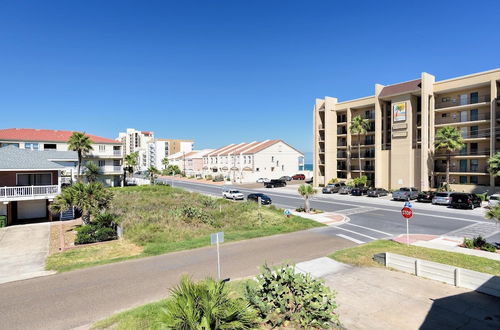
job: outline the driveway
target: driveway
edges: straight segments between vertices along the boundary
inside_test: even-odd
[[[50,223],[32,224],[11,226],[0,229],[0,283],[4,283],[19,280],[51,274],[54,273],[45,271],[45,258],[47,257],[49,248]]]

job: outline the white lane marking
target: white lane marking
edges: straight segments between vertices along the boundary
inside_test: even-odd
[[[349,236],[341,234],[337,234],[337,236],[341,237],[348,240],[352,241],[359,244],[363,244],[366,242],[359,240],[358,240]]]
[[[350,232],[355,234],[361,236],[374,240],[377,240],[377,238],[367,235],[359,233],[355,231],[349,230],[344,228],[338,227],[334,227],[337,229],[338,229]]]
[[[392,234],[378,230],[371,228],[363,226],[350,223],[345,223],[348,225],[354,226],[362,228],[376,232],[389,236],[394,236],[396,235]]]

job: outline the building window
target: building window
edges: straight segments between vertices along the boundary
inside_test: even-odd
[[[467,184],[467,176],[460,176],[459,180],[460,184]]]
[[[44,185],[51,185],[52,183],[52,174],[50,173],[31,173],[27,174],[17,174],[17,185],[20,186],[29,186],[33,185],[37,186]]]
[[[470,93],[470,102],[471,104],[478,103],[479,99],[478,96],[478,92],[472,92],[474,93]]]
[[[450,98],[448,97],[443,97],[441,101],[442,102],[449,102],[450,100]]]
[[[473,184],[478,184],[478,177],[476,176],[470,176],[470,183]]]
[[[120,159],[116,159],[114,160],[113,161],[113,165],[116,166],[121,166],[121,161]]]
[[[99,152],[104,152],[106,148],[105,149],[105,145],[99,145]]]
[[[98,166],[101,167],[105,166],[105,160],[99,160],[98,162]]]
[[[442,118],[444,118],[448,116],[446,115],[448,114],[444,113],[442,114]]]
[[[55,150],[57,149],[57,145],[55,144],[44,144],[44,150]]]
[[[0,147],[13,146],[19,148],[19,143],[0,143]]]
[[[473,159],[471,160],[470,161],[470,171],[473,172],[478,172],[478,161],[477,159]]]
[[[274,162],[274,156],[271,157],[271,162]]]
[[[39,144],[37,143],[25,143],[25,149],[36,150],[40,149],[39,148]]]
[[[259,172],[259,168],[256,168],[256,172]]]
[[[470,119],[468,120],[473,121],[477,121],[478,119],[478,109],[474,109],[470,110]],[[476,101],[475,103],[477,103]]]

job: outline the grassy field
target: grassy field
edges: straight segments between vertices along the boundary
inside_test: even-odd
[[[95,323],[90,329],[103,329],[124,330],[147,329],[163,329],[159,321],[160,321],[162,310],[165,309],[167,299],[144,305],[116,314],[110,317]],[[247,280],[241,280],[239,281],[229,282],[229,287],[232,292],[232,296],[242,296],[243,292],[244,284]]]
[[[389,252],[416,258],[432,261],[481,272],[499,276],[500,274],[500,262],[485,258],[450,252],[414,246],[406,247],[408,246],[393,241],[383,240],[379,240],[351,248],[337,251],[328,257],[341,262],[351,264],[358,266],[383,266],[373,260],[373,255],[378,253]]]
[[[52,255],[47,260],[47,269],[62,271],[123,260],[129,258],[158,255],[165,253],[205,246],[210,244],[210,233],[224,231],[226,242],[292,232],[324,225],[317,222],[299,217],[286,218],[280,210],[273,207],[260,207],[254,202],[236,202],[189,192],[183,189],[157,185],[120,188],[112,188],[115,195],[110,212],[118,215],[120,223],[124,230],[125,244],[130,244],[131,248],[124,249],[123,255],[117,256],[113,253],[113,242],[80,248]],[[137,254],[137,246],[142,250]],[[127,256],[127,251],[133,252]]]

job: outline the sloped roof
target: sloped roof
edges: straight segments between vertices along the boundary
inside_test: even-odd
[[[389,96],[402,94],[415,92],[421,90],[421,78],[409,81],[396,84],[390,85],[384,87],[379,95],[379,97],[387,97]]]
[[[64,169],[64,166],[50,160],[60,157],[63,159],[68,156],[67,152],[60,152],[64,155],[56,155],[57,151],[50,152],[24,149],[20,149],[14,146],[7,146],[0,149],[0,171],[13,170],[55,170]]]
[[[23,141],[32,141],[55,142],[67,142],[74,131],[56,130],[41,129],[19,128],[8,128],[6,129],[0,129],[0,140]],[[116,144],[120,143],[115,140],[93,135],[85,133],[85,135],[89,137],[93,143],[111,143]]]

